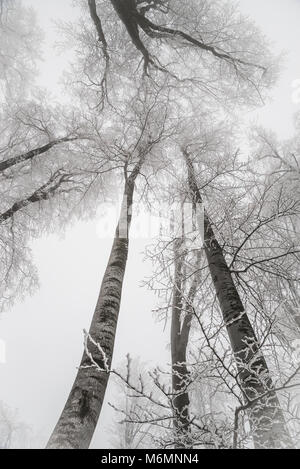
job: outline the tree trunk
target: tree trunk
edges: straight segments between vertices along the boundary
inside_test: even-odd
[[[89,351],[99,367],[104,370],[111,365],[120,305],[123,282],[127,260],[129,241],[128,237],[132,214],[132,206],[135,177],[130,177],[126,182],[120,216],[109,260],[102,283],[98,300],[89,332],[89,336],[102,347],[105,357],[93,343],[89,343]],[[100,370],[94,366],[85,351],[74,383],[66,404],[58,422],[47,445],[47,449],[88,449],[95,430],[101,410],[109,377],[109,372]]]
[[[175,448],[192,448],[192,443],[190,435],[190,424],[189,407],[190,403],[188,391],[188,387],[190,380],[189,372],[186,364],[187,358],[187,349],[190,327],[190,323],[191,317],[187,314],[182,321],[183,306],[182,293],[182,272],[183,262],[182,245],[183,241],[180,239],[175,240],[174,253],[175,258],[174,265],[174,280],[172,310],[171,335],[172,376],[173,403],[174,419],[175,441]],[[184,311],[185,315],[188,312]]]
[[[257,449],[270,448],[292,448],[293,444],[286,426],[282,410],[271,379],[267,364],[263,356],[256,336],[242,303],[223,253],[222,249],[216,238],[208,214],[204,214],[204,248],[214,286],[235,357],[239,374],[239,380],[248,411],[254,444]],[[188,179],[190,192],[194,203],[202,204],[202,198],[197,183],[193,166],[188,153],[183,151],[188,171]]]

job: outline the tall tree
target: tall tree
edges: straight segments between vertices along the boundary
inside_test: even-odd
[[[160,445],[183,447],[188,446],[226,448],[234,447],[247,448],[252,443],[251,435],[245,423],[249,411],[240,377],[240,367],[236,367],[222,316],[216,300],[215,288],[210,276],[205,258],[192,262],[195,252],[202,252],[199,233],[192,233],[197,241],[189,246],[184,236],[182,198],[190,194],[184,168],[179,167],[173,149],[172,159],[165,168],[168,176],[158,196],[160,211],[164,212],[161,201],[168,200],[166,214],[172,212],[175,206],[170,203],[179,199],[176,215],[172,217],[172,228],[177,223],[178,231],[172,235],[167,230],[167,240],[160,240],[154,250],[147,251],[150,258],[160,261],[148,286],[160,294],[164,306],[159,308],[160,316],[165,322],[171,313],[172,327],[171,341],[173,389],[169,390],[155,378],[155,382],[168,402],[170,412],[166,412],[165,403],[156,403],[160,408],[159,413],[154,410],[148,418],[128,415],[128,421],[133,423],[152,422],[152,426],[161,425],[165,430],[165,438],[160,439]],[[203,199],[207,202],[206,210],[213,219],[214,229],[232,277],[236,276],[242,302],[252,323],[258,343],[268,365],[273,386],[271,390],[261,376],[254,374],[264,387],[266,397],[277,390],[280,395],[282,411],[294,438],[298,431],[294,424],[297,420],[297,409],[293,410],[298,382],[299,365],[290,353],[288,341],[292,331],[285,327],[285,336],[279,332],[282,322],[277,316],[278,307],[274,298],[274,290],[280,279],[296,276],[297,248],[290,244],[287,221],[297,218],[299,209],[294,188],[289,194],[283,195],[282,176],[266,177],[264,166],[260,171],[256,159],[248,161],[233,151],[237,144],[229,145],[231,129],[224,132],[221,125],[214,130],[212,126],[197,139],[193,151],[193,160],[199,190]],[[139,396],[151,400],[145,391],[135,389]],[[252,426],[253,435],[260,423],[256,421]],[[188,354],[185,341],[187,336],[189,340]],[[274,442],[284,447],[285,441]],[[269,431],[267,425],[259,431]],[[201,271],[201,282],[196,276]],[[161,194],[167,190],[167,199]],[[170,425],[174,421],[176,432]],[[188,132],[189,137],[197,132]],[[184,330],[189,332],[184,339]],[[253,373],[252,365],[248,370]]]
[[[239,377],[249,411],[250,424],[252,425],[254,442],[257,448],[293,447],[292,442],[287,429],[279,401],[274,388],[267,364],[262,354],[260,345],[251,324],[245,311],[220,245],[216,238],[209,216],[205,212],[204,223],[204,248],[213,282],[228,333],[239,371]],[[182,152],[185,160],[188,174],[188,182],[191,196],[195,204],[202,204],[203,200],[199,190],[191,156],[186,146]]]
[[[187,355],[193,317],[193,306],[199,283],[199,274],[197,270],[200,266],[200,260],[201,254],[199,250],[196,254],[190,252],[191,248],[188,244],[188,240],[194,230],[195,226],[190,226],[192,232],[186,233],[187,228],[186,224],[194,225],[196,216],[194,208],[189,215],[191,219],[189,220],[186,211],[181,203],[182,211],[180,229],[182,235],[174,240],[174,268],[172,294],[171,333],[172,382],[174,414],[174,424],[176,436],[176,445],[178,448],[187,447],[192,447],[190,407],[189,388],[191,384],[190,373],[188,369],[188,357]],[[196,273],[190,271],[192,265]],[[187,277],[190,277],[190,281],[187,281]]]
[[[119,107],[124,107],[124,89],[134,101],[135,83],[128,78],[134,68],[138,68],[141,58],[143,63],[143,83],[151,84],[154,90],[168,78],[176,88],[173,119],[180,108],[188,112],[209,96],[220,98],[226,92],[225,103],[232,96],[240,103],[256,102],[265,88],[273,79],[268,49],[261,35],[226,4],[220,1],[211,2],[191,0],[187,8],[180,1],[174,0],[169,2],[155,1],[114,0],[103,2],[100,15],[95,1],[84,2],[91,21],[87,24],[84,20],[77,36],[83,47],[78,48],[77,61],[69,77],[77,93],[90,111],[104,109],[106,103],[119,113]],[[145,163],[142,154],[129,171],[127,142],[131,137],[131,121],[121,139],[114,147],[120,152],[118,163],[125,169],[125,185],[120,217],[109,262],[103,281],[94,317],[88,337],[88,345],[93,349],[91,353],[86,349],[72,390],[64,410],[49,443],[49,447],[88,447],[101,409],[107,383],[112,355],[128,248],[127,236],[131,220],[130,208],[133,200],[135,181]],[[120,235],[123,222],[127,224],[125,241]],[[31,161],[30,152],[19,153],[27,162]],[[94,119],[92,111],[87,118],[89,127]],[[147,145],[149,149],[155,140],[151,134]],[[141,147],[139,138],[133,146],[135,150]],[[118,27],[111,27],[118,14]],[[96,363],[102,371],[97,375]],[[111,153],[107,155],[106,161],[110,162]],[[197,94],[194,106],[190,103]],[[103,142],[100,136],[100,147],[102,151]],[[30,193],[23,201],[32,198]],[[97,152],[93,147],[93,159]],[[181,357],[174,358],[176,364]],[[110,138],[109,132],[105,135]]]
[[[119,218],[109,259],[103,278],[97,303],[87,338],[87,342],[76,378],[64,409],[48,443],[48,448],[88,448],[97,424],[103,403],[111,367],[123,285],[127,262],[129,243],[129,233],[131,224],[133,207],[133,200],[136,181],[147,161],[151,164],[151,155],[168,135],[167,104],[160,93],[153,94],[146,91],[140,93],[141,100],[135,99],[136,103],[133,107],[133,113],[127,116],[128,120],[126,127],[127,135],[116,136],[122,143],[117,145],[118,151],[123,157],[124,189]]]
[[[174,396],[174,423],[176,435],[176,443],[177,447],[188,446],[192,443],[189,442],[189,398],[187,390],[189,382],[189,375],[186,364],[187,360],[187,346],[191,319],[187,314],[182,321],[183,308],[182,287],[183,265],[184,259],[182,254],[183,240],[179,238],[175,240],[174,249],[175,258],[174,267],[174,280],[172,308],[171,333],[172,380],[172,384]]]

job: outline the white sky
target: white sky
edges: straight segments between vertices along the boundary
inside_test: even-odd
[[[99,238],[97,229],[98,219],[87,223],[79,223],[68,229],[64,238],[53,235],[34,242],[34,256],[39,272],[41,286],[38,292],[3,315],[0,320],[0,338],[6,342],[7,364],[0,364],[0,398],[10,406],[19,409],[20,418],[33,427],[35,446],[44,446],[58,418],[71,387],[82,352],[82,329],[88,329],[111,245],[111,240]],[[254,19],[272,41],[277,52],[284,50],[288,52],[284,70],[277,86],[272,94],[273,100],[262,109],[251,114],[251,118],[274,130],[283,138],[289,137],[293,130],[293,114],[300,110],[300,105],[293,101],[293,82],[300,78],[300,30],[299,26],[300,10],[300,0],[240,0],[242,10]],[[140,287],[140,280],[149,272],[143,261],[144,240],[135,240],[131,244],[119,322],[114,359],[116,363],[124,358],[129,351],[133,356],[140,355],[142,360],[155,363],[169,361],[168,332],[163,332],[163,325],[155,323],[151,310],[155,303],[152,293]],[[41,72],[40,82],[59,94],[59,78],[64,66],[65,57],[57,57],[53,45],[56,35],[51,19],[61,19],[72,18],[74,9],[68,0],[23,0],[26,4],[31,5],[37,10],[39,23],[45,31],[46,41],[44,46],[45,60]],[[94,441],[94,447],[106,447],[109,443],[106,433],[110,412],[105,405]]]

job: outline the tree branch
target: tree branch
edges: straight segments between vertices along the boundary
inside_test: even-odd
[[[26,161],[31,160],[35,157],[44,153],[45,153],[55,146],[61,143],[70,142],[74,141],[78,139],[77,137],[69,138],[71,137],[63,137],[65,138],[60,138],[52,141],[47,144],[32,150],[26,153],[22,154],[16,156],[0,162],[0,173],[11,167],[15,165]]]
[[[16,202],[6,211],[0,215],[0,225],[6,221],[11,218],[19,211],[29,205],[43,200],[47,200],[52,197],[57,189],[65,182],[69,182],[70,174],[64,173],[60,170],[59,170],[54,173],[46,183],[41,186],[36,190],[28,197],[23,199]]]

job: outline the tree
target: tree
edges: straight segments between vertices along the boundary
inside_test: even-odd
[[[67,214],[63,215],[64,211],[73,209],[95,177],[100,175],[101,162],[98,157],[97,165],[86,153],[86,143],[88,136],[84,132],[84,126],[79,116],[70,109],[68,113],[61,107],[51,107],[47,105],[46,98],[40,95],[39,100],[33,99],[17,103],[9,99],[2,108],[0,115],[1,141],[0,158],[1,197],[0,208],[0,273],[1,277],[0,300],[1,309],[8,307],[20,295],[33,289],[37,281],[34,268],[30,259],[29,240],[52,227],[55,219],[59,213],[61,222]],[[57,203],[53,205],[53,199],[57,197]],[[106,166],[102,171],[108,171]],[[91,139],[96,137],[90,135]]]
[[[96,426],[102,406],[110,372],[121,298],[123,282],[126,268],[129,244],[129,232],[132,218],[133,200],[136,181],[146,163],[151,164],[151,157],[155,149],[157,151],[170,132],[167,109],[168,97],[164,97],[164,91],[154,94],[147,89],[141,88],[129,114],[127,110],[126,134],[117,135],[115,145],[123,162],[124,189],[119,218],[109,259],[102,282],[99,295],[80,366],[67,402],[49,441],[47,448],[88,448]]]
[[[18,295],[22,295],[24,291],[31,291],[36,283],[36,273],[31,261],[28,243],[37,226],[32,223],[36,210],[32,208],[53,197],[57,191],[67,190],[70,180],[70,174],[58,163],[45,165],[37,159],[42,154],[53,163],[54,159],[51,150],[55,145],[60,146],[66,151],[68,143],[75,139],[71,118],[66,135],[55,134],[62,120],[48,104],[41,91],[35,88],[35,79],[40,50],[37,45],[41,42],[41,32],[38,27],[32,10],[23,7],[19,0],[1,1],[0,16],[0,38],[1,42],[0,65],[0,100],[1,104],[0,121],[1,138],[0,143],[0,174],[1,184],[0,223],[0,310],[11,305]],[[63,126],[58,131],[63,131]],[[58,125],[54,125],[55,119]]]
[[[291,447],[292,443],[288,434],[279,401],[276,395],[266,362],[262,355],[261,350],[254,331],[246,314],[233,280],[220,245],[215,236],[208,214],[206,212],[204,220],[204,247],[212,279],[223,315],[224,320],[235,356],[240,373],[240,379],[250,414],[250,424],[254,425],[255,430],[253,434],[255,444],[259,448],[270,447],[276,448],[282,445]],[[187,165],[190,194],[196,204],[202,204],[203,200],[200,193],[188,147],[182,150]],[[270,429],[270,420],[272,423]]]
[[[282,332],[279,336],[276,304],[272,298],[275,281],[289,276],[294,277],[293,264],[297,265],[297,249],[288,239],[286,222],[297,216],[298,208],[294,200],[282,196],[282,183],[279,191],[274,191],[274,180],[265,177],[264,170],[258,172],[256,159],[248,162],[244,157],[240,159],[229,143],[228,136],[217,127],[214,131],[206,131],[198,137],[191,131],[195,139],[190,145],[194,166],[194,180],[205,195],[206,211],[213,219],[213,228],[217,234],[220,248],[226,256],[227,268],[230,275],[237,275],[237,283],[241,290],[241,302],[245,305],[261,344],[258,355],[267,357],[269,371],[267,376],[273,376],[272,388],[252,367],[255,360],[248,366],[246,371],[255,375],[255,379],[265,387],[256,396],[267,400],[261,407],[262,412],[272,412],[272,400],[275,390],[280,395],[282,414],[288,422],[298,419],[297,414],[292,409],[289,389],[297,389],[298,364],[291,365],[291,356]],[[193,243],[190,254],[181,238],[172,238],[158,244],[157,252],[151,255],[152,260],[155,255],[159,261],[159,268],[154,273],[150,287],[157,290],[163,297],[166,306],[159,311],[167,316],[168,309],[172,311],[172,319],[175,311],[176,327],[173,342],[175,348],[180,348],[181,328],[185,321],[190,325],[192,316],[194,326],[188,330],[197,335],[197,345],[199,341],[199,331],[195,327],[200,326],[200,337],[203,336],[204,344],[196,349],[190,359],[182,355],[180,362],[184,377],[180,397],[184,395],[186,400],[182,408],[186,426],[193,427],[195,415],[199,416],[193,404],[194,397],[205,384],[205,389],[211,389],[203,399],[205,408],[211,395],[216,409],[215,394],[222,389],[227,402],[237,406],[236,418],[239,424],[243,412],[249,412],[249,406],[244,404],[245,395],[239,366],[245,368],[238,358],[238,373],[236,373],[225,331],[226,322],[219,317],[214,284],[207,277],[208,264],[198,261],[196,267],[193,257],[194,251],[199,252],[201,243]],[[184,176],[176,167],[172,173],[168,167],[168,177],[172,174],[173,180],[169,182],[174,202],[174,191],[179,199],[178,207],[182,206],[182,200],[190,194],[190,184],[183,184]],[[271,426],[269,420],[265,420],[265,426],[255,419],[252,423],[252,434],[256,440],[264,432],[268,444],[283,445],[290,443],[280,439],[274,443],[268,434]],[[233,429],[234,412],[226,411],[226,419],[230,418],[226,430],[230,442],[230,433],[238,434]],[[238,445],[247,445],[247,433],[244,429],[238,438]],[[202,279],[196,287],[196,294],[189,297],[194,282],[200,272]],[[210,412],[218,430],[225,426]],[[180,208],[177,223],[181,227],[182,210]],[[216,377],[220,376],[220,384],[210,384]],[[245,350],[249,347],[254,355],[255,350],[245,341]],[[192,434],[191,439],[196,446],[199,442]],[[220,439],[218,445],[229,445]],[[256,269],[262,269],[263,275],[257,274]],[[154,286],[160,280],[161,287]],[[169,298],[173,296],[173,304]],[[274,426],[278,423],[274,418]],[[198,365],[194,371],[196,361]]]
[[[201,219],[202,208],[190,202],[186,185],[184,168],[180,168],[177,161],[174,157],[166,170],[169,181],[165,181],[161,192],[167,194],[167,213],[171,212],[170,231],[166,231],[166,240],[161,239],[151,251],[147,250],[148,256],[158,264],[149,283],[150,288],[156,290],[162,298],[164,305],[159,310],[165,322],[168,318],[170,309],[171,318],[171,346],[172,368],[171,378],[172,382],[172,391],[169,395],[171,401],[170,405],[173,415],[175,446],[179,448],[203,445],[208,447],[215,444],[221,446],[225,444],[219,433],[214,441],[213,430],[205,416],[206,412],[201,413],[193,404],[194,399],[192,395],[197,393],[195,386],[196,377],[198,373],[193,373],[193,367],[190,363],[191,339],[195,325],[195,300],[198,306],[199,292],[204,290],[206,282],[206,275],[201,273],[207,267],[203,265],[200,235],[196,228],[196,220]],[[227,135],[219,125],[215,131],[203,131],[202,139],[206,142],[207,155],[202,160],[203,187],[209,193],[213,186],[219,187],[219,182],[226,173],[237,171],[236,158],[226,154],[222,161],[219,155],[213,155],[227,139]],[[202,292],[200,306],[203,310],[207,301],[207,296]],[[197,344],[202,331],[194,332],[197,336]],[[201,370],[203,375],[210,370]],[[177,139],[182,142],[183,135]],[[173,148],[173,156],[177,150]],[[206,402],[206,396],[202,400]]]
[[[245,41],[247,53],[242,57],[234,53],[233,31],[237,31],[241,24],[240,20],[236,22],[237,16],[228,6],[220,8],[220,4],[216,1],[210,9],[205,1],[200,7],[193,1],[190,9],[183,16],[182,7],[178,2],[138,2],[131,0],[121,2],[117,0],[110,2],[126,30],[131,42],[142,56],[144,64],[144,73],[147,77],[151,65],[156,72],[168,73],[176,80],[180,74],[181,83],[188,78],[182,76],[182,62],[179,74],[177,69],[170,71],[167,65],[162,65],[160,60],[156,60],[150,52],[148,46],[141,38],[140,31],[144,32],[147,39],[159,41],[165,46],[171,44],[166,55],[169,59],[172,54],[172,40],[175,44],[174,50],[178,53],[187,45],[201,52],[205,51],[211,57],[225,64],[226,74],[222,69],[223,79],[219,81],[224,84],[227,78],[234,71],[238,80],[245,88],[254,86],[256,92],[263,83],[262,76],[266,75],[267,67],[249,59],[250,53],[253,58],[253,45],[249,39],[249,34]],[[88,0],[89,11],[96,33],[98,47],[92,50],[94,57],[87,51],[88,59],[84,61],[84,76],[100,96],[99,103],[103,108],[105,100],[109,98],[108,88],[109,84],[109,75],[116,64],[118,68],[123,67],[118,58],[116,63],[111,61],[109,41],[104,30],[107,12],[105,5],[100,18],[95,0]],[[224,32],[221,45],[215,47],[208,31],[206,41],[199,32],[201,28],[205,29],[201,23],[204,8],[210,23],[214,23],[214,31],[220,27]],[[173,317],[174,335],[178,334],[178,323],[175,312],[179,308],[176,304],[176,292],[174,292],[174,312]],[[101,50],[103,61],[103,72],[98,75],[99,67],[99,49]],[[188,16],[189,21],[188,28],[198,32],[194,34],[185,31],[188,22],[181,21]],[[159,22],[170,20],[171,16],[172,27],[161,26]],[[173,359],[180,362],[180,357],[175,358],[177,346],[173,340]],[[198,83],[190,69],[186,67],[190,73],[188,79]],[[86,43],[90,44],[91,40],[85,29]],[[214,76],[213,67],[206,67],[212,77]],[[120,42],[114,30],[114,43]],[[256,35],[256,46],[261,40],[260,36]],[[231,50],[230,54],[224,48],[230,44]],[[124,50],[124,57],[128,57],[128,52]],[[218,17],[222,11],[221,22]],[[210,82],[207,75],[206,83]],[[176,372],[173,378],[176,382]],[[266,52],[265,59],[267,55],[267,49],[263,48]],[[182,267],[178,266],[179,272]],[[189,59],[193,57],[192,52]],[[244,22],[243,27],[248,23]],[[151,20],[147,15],[151,15]],[[251,36],[252,41],[255,36]]]
[[[189,383],[189,374],[186,365],[187,360],[186,353],[191,322],[191,318],[187,313],[181,322],[183,305],[182,292],[182,257],[179,252],[182,248],[182,239],[175,240],[174,251],[175,256],[173,298],[172,311],[171,336],[172,372],[172,383],[174,395],[175,425],[176,432],[178,433],[178,447],[189,445],[188,437],[189,433],[189,397],[186,389]]]
[[[29,243],[31,239],[46,230],[50,230],[56,215],[71,207],[69,201],[76,203],[76,198],[69,195],[83,193],[84,180],[88,186],[92,180],[91,169],[96,174],[97,170],[86,162],[90,161],[82,155],[80,165],[78,156],[79,140],[87,137],[84,133],[85,126],[77,111],[70,107],[67,111],[61,106],[49,104],[51,100],[43,91],[37,88],[35,80],[39,51],[38,45],[41,41],[41,33],[36,24],[33,11],[23,7],[19,0],[9,0],[1,3],[0,20],[1,51],[0,58],[0,99],[1,103],[0,122],[0,168],[1,190],[0,215],[0,309],[9,307],[17,297],[31,291],[37,283],[36,271],[31,261]],[[52,202],[57,195],[57,205],[53,207]],[[76,155],[77,162],[72,161]]]
[[[111,0],[101,4],[101,16],[95,0],[87,0],[79,28],[68,28],[72,39],[78,39],[80,44],[69,78],[78,103],[84,110],[78,122],[83,138],[68,132],[47,133],[48,125],[40,127],[30,113],[31,128],[38,129],[38,137],[47,135],[47,140],[9,156],[2,161],[3,174],[21,164],[26,176],[8,174],[13,182],[13,192],[9,186],[0,220],[6,225],[5,237],[13,232],[11,245],[14,246],[15,231],[12,224],[35,212],[41,201],[46,202],[57,194],[56,204],[48,213],[65,213],[70,207],[70,190],[79,197],[71,197],[72,206],[79,204],[83,212],[82,198],[94,201],[91,191],[108,186],[105,175],[123,173],[124,192],[119,221],[91,327],[86,335],[85,348],[80,367],[65,408],[49,442],[48,447],[88,448],[100,413],[109,376],[128,251],[128,238],[135,187],[147,166],[158,161],[162,164],[171,145],[162,151],[160,143],[166,140],[166,120],[179,123],[178,114],[192,114],[192,120],[197,117],[199,103],[209,102],[216,118],[222,112],[211,105],[210,97],[223,103],[253,104],[262,98],[265,89],[273,80],[270,54],[263,38],[252,25],[237,14],[230,3],[191,0],[187,6],[176,0],[160,1]],[[167,417],[184,436],[190,433],[191,423],[188,392],[185,388],[189,382],[186,355],[192,315],[197,316],[193,306],[198,283],[187,283],[191,290],[182,292],[183,258],[175,256],[175,272],[173,286],[173,303],[172,366],[173,390],[166,395],[173,415]],[[211,221],[205,216],[206,255],[234,350],[238,357],[239,370],[243,385],[249,378],[259,386],[256,372],[262,365],[266,371],[266,361],[260,357],[254,361],[254,372],[245,367],[249,351],[245,351],[244,335],[236,335],[236,325],[240,322],[247,327],[256,348],[251,359],[257,356],[259,349],[255,334],[243,311],[244,307],[236,289],[221,246],[217,241]],[[189,195],[195,204],[202,202],[202,197],[186,145],[182,147],[189,176]],[[265,404],[258,410],[262,402],[270,401],[279,417],[280,423],[284,423],[270,380],[271,395],[261,397],[254,403],[252,415],[268,417]],[[243,388],[246,399],[254,398],[248,384]],[[131,71],[138,68],[141,60],[143,64],[142,78]],[[61,145],[67,150],[63,158],[56,158]],[[29,187],[33,162],[35,188]],[[204,424],[198,430],[206,435],[211,433]],[[260,445],[265,437],[260,435],[256,438]],[[111,26],[118,16],[117,28]],[[176,240],[175,249],[179,249],[180,240]],[[215,264],[210,262],[213,257],[218,259]],[[177,151],[175,155],[178,160],[182,157]],[[19,227],[19,238],[24,229]],[[119,124],[125,116],[125,125]],[[125,108],[132,101],[129,111]],[[101,117],[105,123],[99,126]],[[136,92],[137,82],[141,88]],[[187,440],[184,445],[192,446]],[[175,445],[179,444],[177,435]]]

